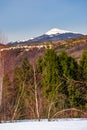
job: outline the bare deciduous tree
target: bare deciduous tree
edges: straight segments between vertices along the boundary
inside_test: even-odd
[[[39,108],[38,97],[37,86],[36,79],[36,75],[34,63],[33,65],[34,77],[34,81],[35,93],[35,102],[36,106],[35,104],[36,108],[36,112],[38,120],[40,120]]]
[[[4,70],[4,60],[3,60],[1,52],[0,53],[0,107],[2,103],[2,94],[3,82]]]

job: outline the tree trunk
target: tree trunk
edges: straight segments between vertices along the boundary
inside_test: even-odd
[[[4,69],[3,59],[0,51],[0,106],[1,108],[2,100],[2,93],[3,85],[3,81]]]
[[[17,112],[20,102],[22,96],[24,91],[24,81],[23,83],[23,87],[21,93],[19,97],[16,105],[15,108],[11,121],[13,121],[14,120],[17,113]]]
[[[37,88],[36,77],[35,66],[33,64],[34,77],[34,81],[35,93],[35,100],[36,112],[38,120],[40,121],[39,106],[38,101],[38,95]]]

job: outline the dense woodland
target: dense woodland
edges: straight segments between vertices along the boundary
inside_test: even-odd
[[[24,119],[41,119],[46,118],[50,120],[51,118],[76,117],[87,117],[87,50],[85,49],[79,62],[79,64],[74,58],[69,55],[64,51],[60,53],[57,55],[53,49],[47,49],[45,53],[42,57],[39,57],[36,64],[35,65],[34,61],[32,65],[30,64],[28,59],[25,57],[21,65],[22,66],[15,66],[13,81],[10,81],[8,74],[4,74],[3,85],[3,93],[2,102],[3,100],[0,110],[0,120],[6,121],[11,120],[9,121]]]

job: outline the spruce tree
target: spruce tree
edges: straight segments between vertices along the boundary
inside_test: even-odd
[[[80,71],[79,69],[81,76],[81,80],[87,81],[87,49],[85,49],[82,54],[82,56],[80,62]]]

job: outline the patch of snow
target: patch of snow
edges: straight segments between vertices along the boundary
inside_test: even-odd
[[[39,121],[28,122],[30,121],[22,122],[8,123],[4,123],[0,124],[0,130],[87,130],[87,119],[83,120],[68,120],[60,121],[62,120],[58,121],[51,121],[49,122],[45,120],[46,121],[37,122]]]
[[[35,38],[31,37],[33,38],[29,38],[29,40],[33,40]]]
[[[49,37],[53,37],[55,35],[52,34],[50,35],[49,36]]]
[[[58,29],[56,28],[54,28],[45,33],[47,35],[54,35],[59,33],[60,34],[67,33],[71,32],[70,31]]]

